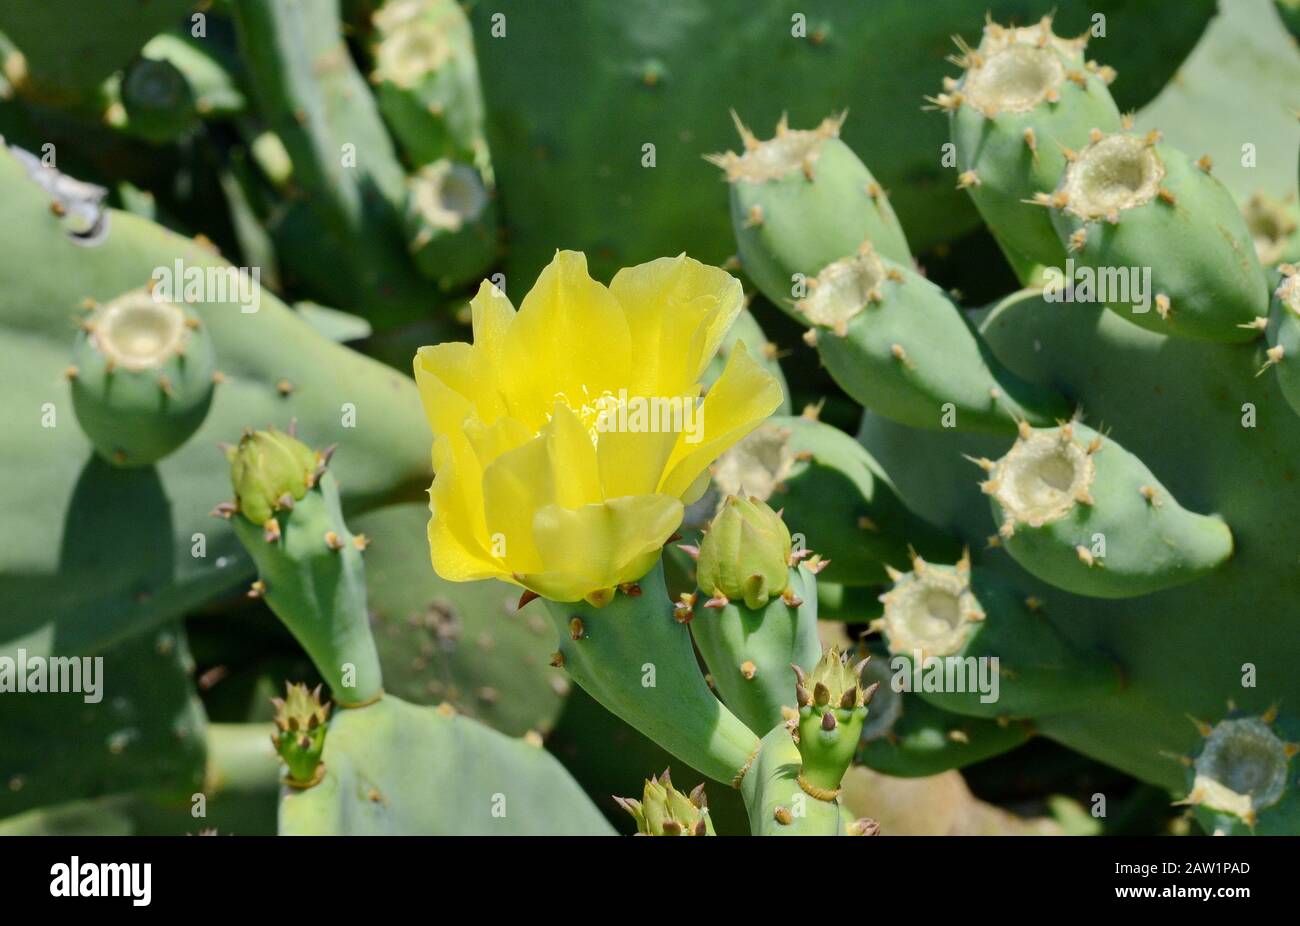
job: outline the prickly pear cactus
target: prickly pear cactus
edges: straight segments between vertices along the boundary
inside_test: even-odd
[[[1295,460],[1300,450],[1300,192],[1296,185],[1300,67],[1292,0],[1186,0],[1172,17],[1158,0],[992,0],[793,5],[785,0],[457,3],[452,0],[148,0],[128,10],[50,0],[0,5],[0,317],[0,509],[0,833],[871,835],[883,832],[1300,832]],[[996,804],[1050,807],[1055,820],[1017,820]],[[1080,809],[1098,792],[1123,810]]]

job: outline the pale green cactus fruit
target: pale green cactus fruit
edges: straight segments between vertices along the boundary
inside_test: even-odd
[[[1259,337],[1268,311],[1267,287],[1250,230],[1230,192],[1212,176],[1208,159],[1195,161],[1176,149],[1160,143],[1160,133],[1096,132],[1084,148],[1068,153],[1068,164],[1055,191],[1038,195],[1037,201],[1049,211],[1060,241],[1079,264],[1094,272],[1093,298],[1135,324],[1165,335],[1241,343]],[[1054,285],[1077,289],[1088,280],[1061,279]]]
[[[816,346],[825,366],[836,381],[851,397],[879,414],[916,428],[1012,432],[1019,420],[1044,425],[1071,415],[1069,403],[1052,389],[1026,381],[1005,369],[989,352],[945,292],[913,270],[893,262],[867,246],[826,266],[811,284],[810,294],[795,306],[804,320],[812,326],[805,340]]]
[[[844,115],[828,117],[813,129],[791,130],[783,117],[772,139],[761,141],[735,117],[744,150],[709,156],[709,160],[723,170],[730,189],[730,205],[741,262],[746,273],[774,305],[794,315],[794,302],[803,296],[806,283],[830,263],[867,242],[894,261],[910,266],[911,252],[881,185],[839,136]]]
[[[408,249],[418,270],[446,291],[481,278],[496,258],[498,248],[496,218],[490,192],[475,167],[443,159],[423,167],[408,178],[404,218]]]
[[[78,422],[101,456],[118,466],[142,466],[159,461],[185,442],[205,422],[218,378],[212,341],[201,320],[182,305],[158,297],[144,288],[126,293],[103,305],[90,305],[73,349],[72,364],[66,371]]]
[[[479,87],[479,76],[472,34],[464,10],[453,0],[389,0],[373,13],[370,48],[373,64],[370,81],[374,85],[379,109],[411,164],[419,167],[447,157],[472,164],[489,173],[488,153],[483,133],[484,110]]]
[[[1300,751],[1296,723],[1273,706],[1256,716],[1232,709],[1216,725],[1193,719],[1201,739],[1192,755],[1182,760],[1187,769],[1188,791],[1178,803],[1191,806],[1207,832],[1217,835],[1251,833],[1266,835],[1293,835],[1300,824],[1300,798],[1293,760]]]
[[[1034,429],[1025,424],[1011,449],[996,462],[976,457],[975,462],[989,474],[980,487],[989,496],[1003,546],[1022,567],[1045,581],[1077,594],[1099,597],[1131,597],[1190,582],[1222,566],[1233,554],[1233,534],[1221,518],[1186,511],[1140,459],[1111,439],[1076,421],[1048,429]]]
[[[909,573],[894,573],[894,587],[882,597],[885,614],[871,626],[884,633],[891,656],[908,662],[900,667],[909,690],[938,707],[959,714],[985,718],[1026,718],[1078,709],[1117,692],[1123,683],[1120,668],[1100,651],[1088,651],[1073,644],[1054,627],[1039,600],[1021,594],[999,577],[972,568],[968,554],[953,566],[930,564],[917,556]]]
[[[688,795],[678,791],[671,782],[670,770],[666,769],[658,778],[646,779],[641,799],[615,797],[615,802],[635,819],[638,836],[716,836],[709,813],[703,783],[698,784]]]
[[[1035,195],[1053,192],[1066,165],[1066,151],[1086,145],[1091,130],[1117,131],[1121,116],[1107,88],[1116,73],[1083,57],[1088,35],[1072,40],[1056,36],[1049,16],[1029,27],[1008,28],[988,20],[977,49],[956,38],[960,53],[951,59],[964,70],[959,79],[946,78],[943,92],[932,99],[933,106],[948,112],[959,173],[958,185],[966,191],[1005,249],[1032,263],[1056,267],[1067,258],[1048,217],[1028,203]]]

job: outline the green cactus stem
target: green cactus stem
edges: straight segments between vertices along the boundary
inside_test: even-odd
[[[675,615],[664,584],[662,564],[658,565],[635,585],[619,593],[601,609],[583,602],[559,603],[542,599],[559,635],[559,649],[553,661],[598,702],[684,762],[712,779],[739,787],[758,747],[757,736],[712,694],[699,670],[689,631]]]
[[[789,533],[779,515],[761,501],[728,496],[698,548],[697,591],[686,603],[691,633],[725,704],[757,734],[763,735],[782,721],[782,706],[792,705],[787,672],[791,662],[811,664],[822,652],[817,631],[817,573],[825,563],[805,550],[793,554]]]
[[[497,254],[496,219],[491,196],[477,170],[473,167],[443,159],[424,167],[408,179],[405,218],[408,248],[418,270],[445,290],[482,278]]]
[[[942,709],[975,717],[1031,717],[1074,710],[1120,690],[1121,676],[1113,662],[1100,653],[1081,650],[1062,637],[1042,612],[1040,603],[1020,594],[1002,580],[981,570],[972,571],[968,555],[952,566],[930,564],[917,557],[910,572],[895,575],[894,587],[882,597],[885,615],[872,625],[885,633],[894,668],[908,684],[906,688]]]
[[[236,534],[258,567],[259,577],[248,594],[263,598],[299,641],[329,685],[339,708],[366,706],[383,696],[381,667],[369,625],[362,553],[369,540],[349,531],[342,517],[337,484],[327,468],[330,452],[312,452],[292,435],[274,431],[247,432],[228,453],[236,501],[218,507],[217,513],[230,518]]]
[[[320,758],[324,748],[330,705],[320,699],[320,685],[310,691],[304,683],[291,684],[286,681],[284,698],[271,699],[276,710],[274,720],[276,729],[271,738],[276,751],[285,764],[287,771],[286,784],[296,788],[306,788],[316,785],[324,775],[324,766]]]
[[[1212,726],[1201,721],[1194,721],[1202,738],[1193,755],[1185,760],[1189,782],[1188,795],[1178,803],[1191,805],[1209,833],[1238,834],[1248,831],[1263,834],[1294,834],[1300,823],[1300,798],[1291,761],[1300,750],[1300,745],[1286,736],[1295,737],[1298,728],[1290,718],[1281,717],[1274,706],[1258,716],[1236,711]]]
[[[905,236],[878,181],[839,137],[844,115],[828,118],[813,130],[791,130],[783,117],[772,140],[760,141],[736,118],[744,149],[742,153],[729,152],[708,157],[725,172],[729,185],[733,225],[743,266],[758,288],[776,305],[791,314],[802,282],[817,275],[826,265],[854,251],[864,241],[870,241],[881,254],[908,266],[912,260]]]
[[[716,835],[708,810],[703,783],[696,786],[688,795],[677,790],[672,783],[669,770],[665,770],[658,778],[652,777],[645,781],[642,799],[615,797],[615,801],[636,820],[638,836],[709,836]]]
[[[1055,192],[1038,196],[1037,201],[1049,209],[1059,238],[1080,263],[1098,274],[1094,298],[1135,324],[1163,334],[1225,342],[1247,341],[1259,336],[1268,308],[1268,293],[1251,234],[1231,194],[1211,174],[1207,160],[1193,161],[1177,149],[1159,143],[1158,131],[1143,136],[1127,132],[1107,134],[1097,130],[1082,150],[1070,153],[1068,165]]]
[[[751,834],[768,836],[827,835],[849,835],[849,822],[842,811],[838,797],[820,799],[809,795],[800,784],[802,756],[785,724],[776,727],[764,736],[752,767],[742,783],[741,787],[747,810]]]
[[[212,401],[216,368],[213,349],[205,326],[182,306],[155,298],[146,287],[126,293],[106,304],[94,306],[83,322],[73,352],[73,365],[67,372],[78,422],[101,456],[119,466],[142,466],[158,461],[184,443],[204,422]]]
[[[989,495],[1004,547],[1020,565],[1040,579],[1077,594],[1113,598],[1136,596],[1190,582],[1220,567],[1233,555],[1233,535],[1223,520],[1185,510],[1140,459],[1084,424],[1073,422],[1055,428],[1034,429],[1024,424],[1014,445],[999,461],[975,460],[990,476],[980,487]]]
[[[1014,429],[1019,419],[1045,425],[1070,415],[1069,403],[1051,389],[1024,381],[1006,369],[994,358],[944,292],[919,274],[880,255],[868,243],[855,254],[830,263],[810,284],[810,294],[795,306],[805,322],[813,325],[806,340],[815,345],[833,379],[851,396],[866,407],[890,419],[919,428],[1006,432]]]
[[[958,38],[959,54],[954,60],[964,69],[960,79],[946,78],[943,91],[931,102],[950,114],[950,129],[959,171],[958,185],[964,188],[1005,249],[1037,264],[1063,265],[1066,254],[1053,229],[1050,217],[1025,201],[1054,190],[1066,164],[1065,152],[1086,145],[1091,130],[1117,131],[1121,116],[1107,88],[1115,71],[1083,60],[1087,36],[1066,41],[1053,34],[1050,16],[1025,28],[1008,28],[987,21],[979,47],[973,50]]]

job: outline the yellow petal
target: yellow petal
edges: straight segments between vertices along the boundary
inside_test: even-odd
[[[414,375],[425,412],[435,437],[458,431],[463,421],[473,413],[474,408],[472,399],[475,381],[472,346],[462,342],[450,342],[419,348],[414,361]]]
[[[577,601],[592,592],[639,579],[654,565],[664,544],[681,523],[683,509],[679,500],[665,495],[646,495],[618,499],[574,509],[551,505],[539,509],[534,517],[533,532],[542,553],[545,575],[537,579],[546,586],[546,595],[556,600]]]
[[[683,498],[706,469],[719,455],[750,432],[779,406],[782,399],[781,386],[750,354],[743,342],[738,342],[731,351],[722,374],[709,390],[699,410],[703,423],[703,438],[695,443],[687,443],[684,434],[675,447],[660,487],[661,493]]]
[[[656,492],[679,435],[672,432],[635,432],[624,430],[610,430],[600,434],[597,448],[603,497],[609,499],[632,495],[644,495]]]
[[[552,420],[546,428],[548,457],[555,502],[564,507],[573,508],[602,501],[601,487],[596,450],[591,434],[573,411],[560,402],[553,406]]]
[[[679,395],[691,388],[698,380],[743,306],[743,292],[739,281],[721,269],[705,265],[683,255],[673,258],[662,258],[617,272],[609,288],[624,310],[636,351],[636,365],[628,374],[628,392],[656,395]]]
[[[533,439],[535,435],[524,425],[516,419],[508,417],[501,417],[489,425],[473,417],[463,423],[464,434],[474,453],[480,469],[484,470],[501,455],[522,445]]]
[[[486,370],[485,378],[490,384],[490,390],[485,390],[486,394],[477,398],[475,403],[480,417],[487,423],[493,422],[499,415],[508,413],[508,404],[504,389],[502,373],[504,366],[503,354],[506,334],[516,316],[515,310],[509,299],[491,283],[483,280],[477,293],[470,303],[475,354],[475,362],[483,365]]]
[[[560,250],[538,279],[505,333],[499,376],[512,415],[540,431],[556,399],[561,398],[576,410],[597,401],[605,392],[614,393],[626,385],[631,358],[629,331],[621,307],[606,288],[589,277],[584,254]]]
[[[483,506],[482,474],[466,439],[457,433],[435,438],[433,460],[436,473],[430,492],[431,521],[428,529],[433,567],[439,575],[454,582],[500,575],[505,565],[491,556]]]
[[[506,567],[513,573],[532,573],[542,570],[542,561],[533,537],[533,515],[539,508],[553,503],[555,492],[546,435],[540,435],[526,443],[501,455],[485,469],[482,482],[482,495],[487,534],[493,541],[504,545]]]

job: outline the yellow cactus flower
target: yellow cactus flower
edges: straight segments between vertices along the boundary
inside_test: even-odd
[[[701,399],[700,377],[742,306],[742,286],[729,274],[686,257],[664,258],[617,272],[608,288],[590,278],[583,253],[560,250],[516,311],[505,295],[485,281],[472,302],[473,343],[444,343],[419,349],[413,370],[434,436],[429,538],[434,571],[450,581],[502,578],[554,601],[608,602],[619,585],[635,581],[652,568],[688,505],[705,492],[710,464],[775,410],[782,398],[780,386],[740,343],[731,351],[722,374]]]

